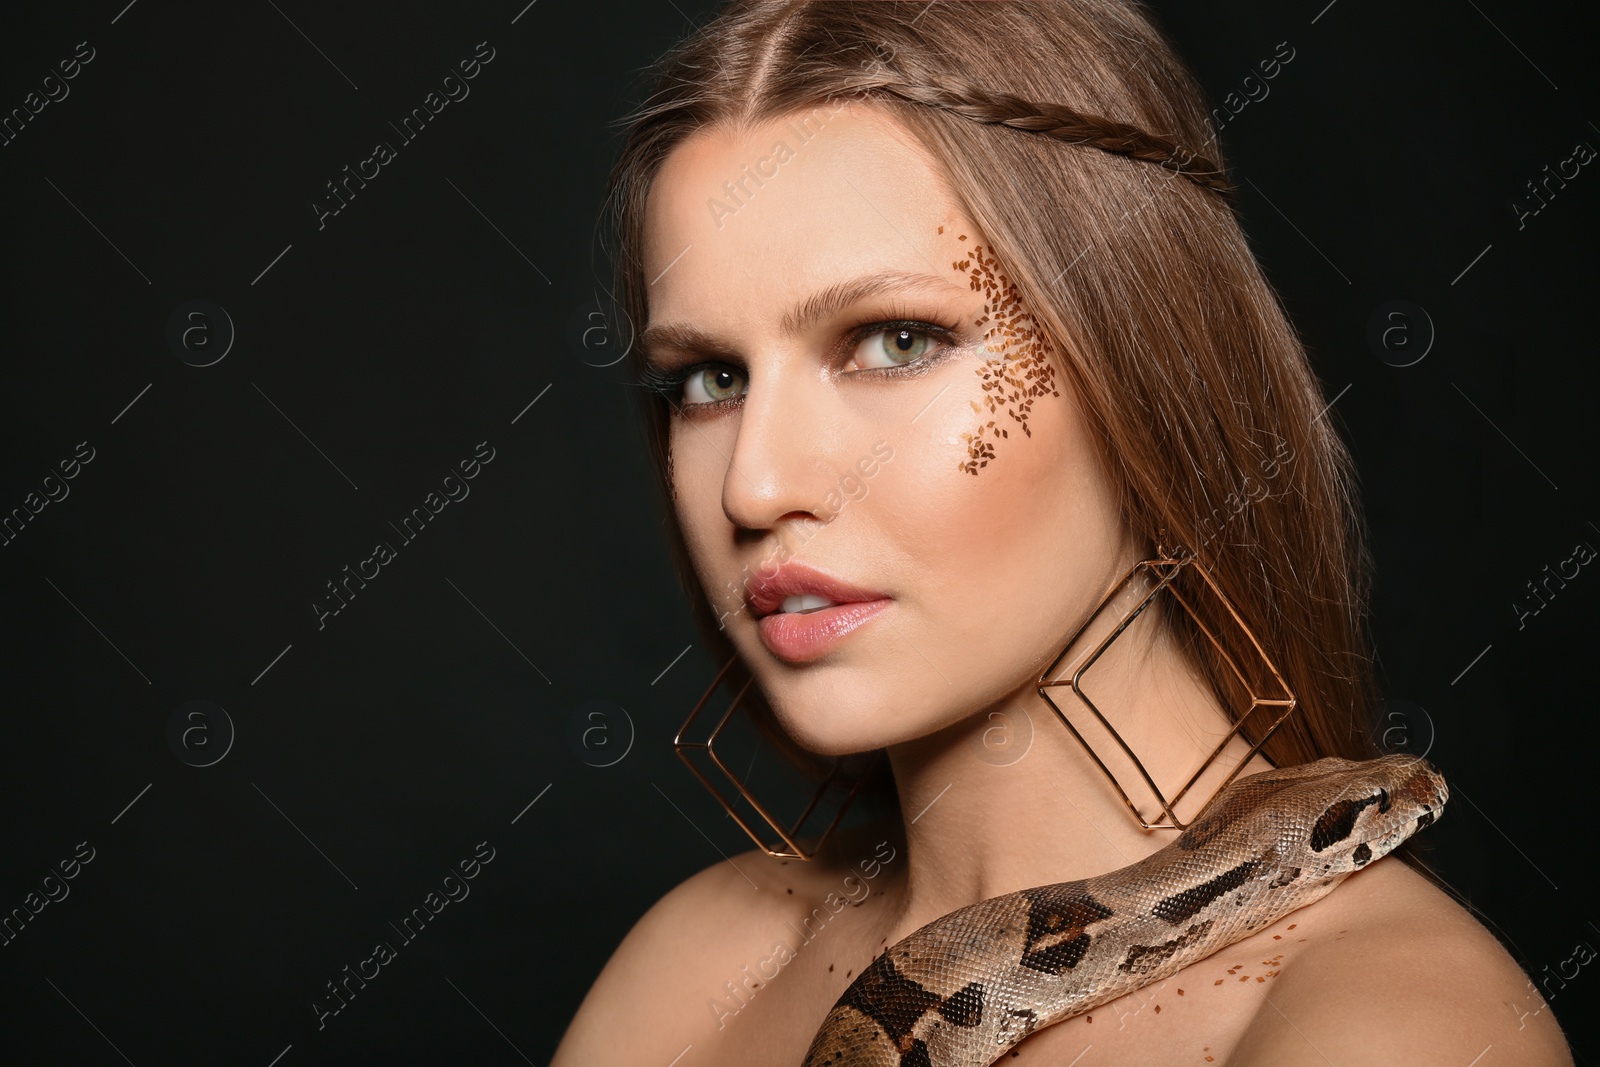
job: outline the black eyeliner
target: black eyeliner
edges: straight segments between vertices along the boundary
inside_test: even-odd
[[[907,330],[923,334],[936,341],[942,350],[903,365],[861,368],[850,374],[864,374],[914,377],[923,375],[964,346],[954,340],[958,327],[911,318],[891,318],[863,323],[847,334],[834,347],[833,360],[852,350],[869,337],[890,331]],[[709,360],[668,371],[659,369],[647,362],[642,362],[637,377],[637,384],[667,399],[677,413],[686,414],[736,402],[743,394],[705,402],[683,403],[681,397],[683,384],[694,375],[715,367],[728,367],[742,375],[743,371],[724,361]]]
[[[670,371],[660,370],[648,363],[642,363],[637,376],[636,384],[671,399],[688,377],[692,368]]]
[[[876,321],[862,326],[847,341],[848,350],[852,350],[868,338],[880,333],[905,330],[926,335],[938,343],[940,350],[937,354],[920,357],[912,362],[884,367],[861,368],[852,374],[885,372],[893,376],[920,376],[942,362],[948,355],[962,347],[954,340],[955,328],[913,319]]]

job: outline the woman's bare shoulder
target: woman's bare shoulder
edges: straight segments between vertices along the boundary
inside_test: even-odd
[[[1329,924],[1284,972],[1229,1058],[1230,1067],[1253,1067],[1312,1059],[1363,1063],[1378,1067],[1458,1067],[1477,1062],[1492,1047],[1498,1062],[1514,1062],[1531,1067],[1571,1067],[1574,1060],[1558,1024],[1532,982],[1490,931],[1444,891],[1398,859],[1390,857],[1353,876],[1316,906]]]
[[[844,833],[812,861],[784,860],[756,848],[716,862],[686,879],[660,898],[631,928],[592,985],[558,1047],[550,1067],[633,1062],[669,1063],[696,1041],[711,1040],[721,1028],[721,1019],[705,1006],[748,980],[749,968],[770,950],[773,931],[800,916],[822,887],[837,885],[851,861],[851,848],[873,832],[871,828]]]
[[[688,1006],[719,991],[722,981],[739,976],[739,950],[766,925],[778,904],[773,895],[782,862],[755,848],[707,866],[666,893],[632,926],[591,986],[556,1051],[551,1067],[632,1062],[668,1064],[705,1032],[708,1020]]]

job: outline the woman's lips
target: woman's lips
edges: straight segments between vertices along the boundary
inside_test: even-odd
[[[788,560],[767,573],[764,565],[745,581],[747,601],[758,618],[778,612],[787,597],[795,595],[818,595],[838,605],[849,603],[862,603],[888,598],[884,592],[862,588],[798,560]]]
[[[779,658],[796,663],[809,661],[822,656],[846,636],[878,614],[892,603],[892,599],[887,597],[874,600],[842,603],[806,612],[790,612],[765,615],[757,621],[759,636],[769,651]]]

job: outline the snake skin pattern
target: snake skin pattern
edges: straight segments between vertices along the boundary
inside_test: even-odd
[[[1449,794],[1442,776],[1423,758],[1393,755],[1367,761],[1330,758],[1242,777],[1218,794],[1172,843],[1140,861],[1103,875],[998,896],[946,914],[884,950],[839,998],[812,1042],[803,1067],[986,1067],[1027,1035],[1156,982],[1327,895],[1347,876],[1391,851],[1438,817]]]

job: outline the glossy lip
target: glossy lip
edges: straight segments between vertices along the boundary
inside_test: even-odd
[[[757,619],[776,614],[786,596],[807,594],[820,595],[834,602],[835,607],[890,599],[884,593],[860,588],[799,561],[786,561],[770,574],[755,574],[746,581],[746,599]],[[828,608],[819,610],[816,614],[834,610]]]
[[[774,613],[761,618],[757,623],[758,633],[762,642],[773,655],[792,663],[802,663],[822,657],[840,640],[864,624],[893,603],[888,597],[871,601],[843,603],[804,613]]]
[[[864,589],[797,561],[787,561],[771,573],[753,576],[746,582],[747,600],[757,620],[758,634],[763,644],[774,656],[792,663],[803,663],[823,656],[840,640],[893,603],[892,598],[878,592]],[[779,610],[785,597],[804,594],[820,595],[835,602],[831,606],[802,613],[784,613]]]

